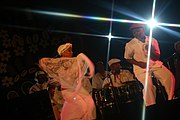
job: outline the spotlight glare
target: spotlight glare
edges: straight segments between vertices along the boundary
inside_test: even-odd
[[[109,39],[109,41],[113,38],[114,38],[111,34],[110,32],[109,35],[105,36]]]
[[[147,25],[151,28],[153,28],[157,26],[158,24],[156,20],[154,19],[149,19],[151,20],[147,21]]]

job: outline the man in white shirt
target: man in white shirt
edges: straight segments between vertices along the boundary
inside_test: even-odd
[[[92,87],[94,90],[98,90],[102,89],[102,85],[105,78],[108,76],[109,72],[110,71],[105,70],[105,69],[104,65],[102,61],[98,61],[96,64],[96,69],[97,71],[95,75],[93,76],[92,81]]]
[[[153,84],[152,79],[152,74],[153,74],[155,78],[159,80],[163,86],[164,86],[168,96],[168,100],[171,100],[173,97],[174,91],[175,79],[173,75],[162,63],[159,59],[160,57],[160,51],[159,47],[158,42],[156,39],[152,38],[151,48],[151,52],[149,64],[149,70],[148,79],[146,82],[146,68],[148,52],[149,37],[145,35],[144,30],[144,25],[142,24],[132,24],[132,25],[130,28],[130,29],[134,36],[134,38],[127,43],[126,42],[124,57],[126,60],[132,64],[133,64],[133,70],[136,77],[144,86],[143,93],[144,94],[143,96],[146,106],[152,105],[156,103],[156,88]]]
[[[120,65],[121,60],[116,58],[114,58],[110,60],[109,59],[108,64],[111,70],[109,75],[110,76],[106,78],[103,83],[102,87],[110,87],[108,86],[116,87],[120,87],[124,85],[126,83],[130,81],[135,81],[135,77],[134,76],[129,70],[121,69],[121,63]]]
[[[94,76],[92,78],[92,90],[93,88],[92,95],[95,102],[97,110],[96,108],[97,118],[97,119],[101,119],[101,115],[102,113],[101,114],[102,100],[101,96],[102,97],[101,95],[103,94],[101,94],[102,86],[104,79],[108,76],[109,72],[110,71],[105,70],[105,67],[103,62],[102,61],[98,61],[96,64],[95,69],[96,67],[96,74],[94,74]]]
[[[126,103],[138,100],[142,100],[142,85],[138,82],[133,73],[132,74],[129,70],[123,69],[121,67],[121,63],[120,65],[121,60],[116,58],[114,58],[110,60],[109,59],[108,64],[111,70],[109,76],[104,80],[103,85],[104,91],[103,91],[105,95],[104,99],[115,102],[118,108],[120,103]]]

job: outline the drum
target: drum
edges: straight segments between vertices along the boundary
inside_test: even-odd
[[[114,93],[117,97],[119,103],[128,103],[130,102],[143,100],[143,96],[142,92],[143,86],[139,81],[135,80],[136,81],[131,81],[125,82],[123,86],[116,88],[116,92]]]
[[[94,92],[94,94],[95,102],[96,106],[103,107],[112,106],[114,104],[114,100],[113,89],[112,87],[107,87],[109,88],[103,88]]]

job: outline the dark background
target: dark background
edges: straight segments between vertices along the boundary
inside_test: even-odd
[[[73,32],[70,34],[76,34],[76,36],[81,36],[84,41],[84,44],[86,48],[85,52],[94,60],[95,60],[101,56],[96,56],[102,54],[102,58],[107,54],[106,52],[108,40],[107,38],[102,38],[89,35],[83,35],[79,33],[84,33],[98,35],[108,35],[110,30],[110,21],[102,21],[98,20],[88,19],[84,17],[80,18],[76,18],[57,16],[50,15],[37,13],[33,12],[28,12],[25,10],[36,10],[53,12],[62,13],[72,14],[84,16],[90,16],[110,18],[118,19],[139,20],[147,20],[151,18],[152,4],[154,0],[114,0],[114,6],[112,10],[112,4],[113,0],[84,0],[86,1],[78,0],[73,1],[69,0],[22,0],[14,1],[6,0],[0,5],[2,6],[1,13],[1,21],[0,19],[2,25],[7,25],[19,27],[23,27],[53,31],[60,32],[58,33],[67,32]],[[155,18],[160,22],[166,23],[170,23],[179,24],[179,20],[180,16],[178,13],[180,11],[178,6],[179,0],[156,0]],[[174,34],[169,31],[165,31],[159,28],[154,29],[153,35],[160,43],[160,47],[162,51],[162,59],[164,59],[168,56],[172,54],[173,50],[173,46],[172,44],[178,40],[180,36],[178,27],[165,27],[178,33]],[[115,36],[131,38],[132,36],[129,30],[130,23],[112,22],[112,28],[111,33]],[[112,39],[110,54],[110,57],[122,57],[123,53],[121,49],[121,44],[123,44],[130,39],[121,39]],[[147,36],[149,33],[148,26],[146,30]],[[167,47],[172,49],[168,50]],[[164,50],[168,51],[165,53]]]
[[[53,57],[57,55],[56,49],[60,44],[68,42],[73,43],[74,56],[81,52],[85,53],[94,63],[100,60],[105,62],[111,58],[115,57],[121,59],[124,67],[128,67],[130,65],[123,59],[124,49],[124,45],[133,37],[129,29],[130,23],[114,22],[88,19],[87,16],[134,20],[147,20],[151,18],[152,5],[153,1],[151,0],[77,0],[13,0],[2,0],[0,6],[1,6],[0,11],[0,40],[1,44],[0,53],[1,57],[0,66],[1,93],[4,99],[7,99],[7,94],[16,92],[19,96],[27,94],[28,89],[34,82],[34,73],[39,69],[37,65],[38,59],[42,57]],[[158,28],[154,28],[153,35],[159,42],[161,53],[161,60],[163,61],[174,53],[174,43],[179,40],[180,40],[179,27],[175,27],[163,26],[169,31]],[[155,18],[160,22],[169,23],[180,24],[180,15],[179,0],[156,0]],[[66,17],[44,14],[34,12],[31,10],[44,11],[81,15],[81,18],[70,17]],[[108,38],[103,37],[99,37],[99,35],[108,35],[110,31],[110,27],[112,36],[124,37],[127,39],[115,38],[111,39],[109,50],[108,48]],[[146,34],[149,35],[149,28],[146,26]],[[112,2],[114,6],[112,10]]]

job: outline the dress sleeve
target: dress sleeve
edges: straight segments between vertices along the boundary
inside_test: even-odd
[[[82,72],[84,76],[86,73],[88,73],[89,78],[92,78],[94,74],[94,64],[92,62],[85,54],[81,53],[76,57],[80,60],[80,64],[82,68]]]
[[[60,62],[58,58],[41,58],[39,61],[39,67],[43,70],[52,78],[56,78],[58,75],[58,69],[59,69],[61,64],[58,63]]]

